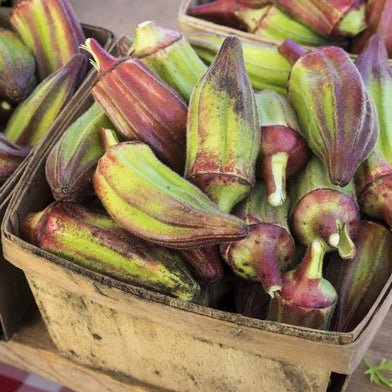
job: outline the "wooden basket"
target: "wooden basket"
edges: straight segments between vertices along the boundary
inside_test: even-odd
[[[1,252],[0,263],[0,339],[9,340],[14,332],[18,329],[26,312],[33,306],[35,306],[33,297],[23,272],[5,260]],[[50,140],[56,139],[58,130],[68,121],[68,119],[75,107],[74,101],[79,99],[89,87],[95,78],[96,74],[95,70],[91,69],[83,82],[71,100],[65,107],[46,133],[37,144],[29,155],[25,159],[14,174],[0,187],[0,219],[3,219],[5,211],[14,189],[24,171],[28,169],[28,164],[35,150],[43,151],[46,145],[50,145]],[[83,30],[87,37],[95,38],[104,48],[108,50],[113,47],[115,38],[113,33],[107,29],[82,23]],[[9,18],[11,9],[6,7],[0,7],[0,27],[11,29]]]
[[[234,35],[245,41],[277,46],[278,46],[283,42],[278,40],[262,37],[237,29],[225,26],[195,17],[187,15],[186,12],[189,6],[208,3],[213,0],[182,0],[178,14],[178,21],[180,30],[185,33],[205,32],[225,36]],[[350,58],[354,59],[358,56],[349,52]],[[392,67],[392,59],[389,59],[390,66]]]
[[[161,294],[120,282],[91,271],[40,249],[22,240],[19,233],[20,222],[28,213],[43,210],[53,199],[45,177],[45,162],[52,143],[46,143],[41,150],[36,150],[13,195],[5,214],[2,226],[2,244],[5,258],[25,273],[35,300],[49,333],[61,355],[83,365],[121,376],[125,375],[146,384],[145,390],[191,391],[259,391],[290,392],[344,391],[350,377],[370,345],[391,305],[391,276],[367,315],[353,331],[343,333],[316,330],[246,317],[238,314],[181,301]],[[88,91],[80,100],[61,128],[60,133],[88,108],[94,100]]]
[[[179,27],[181,31],[190,33],[195,32],[206,32],[226,36],[231,35],[235,35],[243,40],[251,42],[264,43],[271,45],[279,45],[281,41],[259,37],[253,34],[233,28],[221,25],[199,18],[187,15],[186,10],[187,12],[188,7],[200,4],[208,3],[212,1],[200,0],[183,0],[178,13],[178,19]]]

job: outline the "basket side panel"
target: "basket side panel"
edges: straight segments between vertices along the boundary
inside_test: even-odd
[[[287,391],[326,391],[330,375],[329,371],[261,356],[204,339],[196,338],[186,333],[133,316],[131,312],[120,312],[73,293],[36,276],[27,275],[31,287],[52,339],[62,355],[77,362],[102,370],[125,374],[141,381],[174,391],[198,391],[203,390],[214,391],[237,392],[253,390],[282,392]]]

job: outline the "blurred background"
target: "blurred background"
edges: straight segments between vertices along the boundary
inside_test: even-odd
[[[153,20],[162,27],[178,29],[178,13],[182,0],[176,0],[98,0],[68,0],[80,21],[80,22],[109,29],[118,37],[123,34],[127,34],[133,36],[134,28],[140,23],[149,20]]]

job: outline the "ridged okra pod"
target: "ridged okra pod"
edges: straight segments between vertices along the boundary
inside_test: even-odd
[[[95,99],[99,103],[123,137],[129,140],[138,140],[149,145],[161,160],[179,173],[183,173],[185,161],[187,108],[187,104],[179,94],[138,59],[130,57],[116,58],[103,49],[96,40],[91,38],[86,40],[84,48],[92,54],[98,73],[97,77],[92,87],[92,93]]]
[[[260,131],[254,93],[245,70],[241,42],[236,36],[229,36],[224,41],[219,52],[207,71],[194,88],[189,105],[187,128],[185,178],[196,185],[226,212],[230,212],[233,206],[246,197],[255,182],[255,166],[260,144]]]
[[[35,145],[46,133],[61,111],[71,99],[80,84],[80,74],[84,72],[87,61],[85,55],[77,54],[71,60],[44,79],[25,100],[20,103],[13,112],[7,123],[4,133],[8,139],[15,143],[22,145]]]
[[[10,22],[12,26],[21,38],[25,45],[28,46],[34,55],[36,61],[39,81],[41,81],[71,60],[77,54],[81,53],[79,45],[83,43],[86,39],[81,25],[78,20],[68,0],[17,0],[11,10]]]
[[[288,271],[283,276],[283,287],[271,300],[267,318],[271,320],[294,325],[317,329],[326,330],[330,328],[331,322],[335,311],[338,298],[337,292],[330,282],[323,277],[322,273],[325,251],[324,242],[317,239],[310,243],[304,256],[298,268]]]
[[[294,262],[295,250],[295,244],[289,229],[287,220],[289,204],[288,200],[278,207],[271,206],[268,201],[264,184],[259,180],[248,196],[233,209],[233,213],[248,224],[248,236],[242,240],[221,245],[222,256],[237,275],[244,279],[261,282],[265,291],[272,297],[276,291],[282,288],[281,274]]]
[[[200,289],[198,284],[187,270],[180,257],[167,248],[148,243],[119,227],[109,215],[92,212],[80,205],[74,203],[60,202],[54,202],[41,211],[29,213],[21,222],[21,234],[23,239],[47,251],[71,261],[88,269],[124,282],[143,287],[179,298],[186,301],[191,301],[198,297]]]
[[[252,86],[255,90],[271,89],[283,95],[287,95],[287,83],[289,74],[291,67],[289,63],[279,52],[276,46],[260,43],[243,41],[242,44],[245,68]],[[200,58],[202,58],[206,63],[211,64],[219,50],[225,38],[224,36],[210,33],[186,33],[186,37]]]
[[[282,41],[289,37],[299,44],[307,46],[318,46],[331,44],[331,41],[322,36],[306,25],[284,12],[278,7],[272,4],[257,9],[245,8],[240,9],[237,14],[241,22],[245,27],[248,32],[263,38],[278,41]]]
[[[327,265],[325,276],[334,286],[339,294],[339,298],[334,319],[333,329],[344,332],[353,330],[365,316],[372,306],[391,275],[392,269],[392,234],[388,228],[378,222],[366,221],[362,221],[357,238],[355,239],[356,253],[355,257],[349,260],[344,260],[337,254],[333,254]]]
[[[222,242],[239,240],[247,236],[247,228],[245,222],[234,216],[224,212],[214,203],[198,188],[158,160],[149,146],[141,142],[133,141],[118,143],[113,137],[112,131],[106,129],[103,135],[108,149],[99,161],[93,180],[94,188],[99,198],[106,209],[119,225],[133,233],[147,240],[169,247],[182,249],[216,245]]]
[[[327,167],[331,182],[336,185],[345,186],[351,181],[359,165],[363,162],[373,149],[378,137],[378,125],[376,109],[372,98],[367,89],[357,68],[345,50],[335,46],[327,46],[315,49],[308,52],[298,45],[291,39],[287,39],[279,47],[279,51],[293,64],[288,84],[288,97],[297,114],[302,133],[312,151],[322,160]]]
[[[175,30],[163,28],[152,21],[147,21],[137,25],[135,29],[134,40],[127,54],[139,59],[163,80],[180,94],[188,103],[194,87],[207,70],[207,66],[197,55],[185,36],[181,33]]]
[[[67,128],[51,150],[48,155],[45,166],[45,175],[55,200],[74,202],[81,202],[95,196],[95,192],[92,183],[92,179],[96,169],[97,163],[105,151],[100,131],[101,128],[113,128],[113,125],[99,104],[95,102]]]
[[[325,166],[314,154],[308,162],[306,166],[290,184],[289,191],[291,202],[289,222],[295,239],[306,247],[316,239],[323,241],[327,251],[337,250],[343,258],[352,258],[355,253],[355,247],[353,240],[359,231],[360,217],[359,207],[356,198],[354,182],[352,181],[344,187],[335,186],[331,183]]]
[[[22,101],[30,94],[37,84],[37,81],[35,73],[36,69],[35,59],[29,48],[25,45],[14,31],[0,27],[0,97],[13,103]]]
[[[379,127],[379,136],[376,144],[373,150],[368,157],[360,166],[355,175],[355,181],[358,201],[362,212],[368,219],[382,221],[392,227],[392,138],[391,134],[392,118],[392,70],[389,64],[385,44],[380,36],[375,35],[369,39],[367,44],[361,53],[356,59],[355,63],[375,103]]]

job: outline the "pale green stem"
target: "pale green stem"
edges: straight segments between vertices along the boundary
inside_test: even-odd
[[[326,249],[324,244],[322,240],[314,240],[311,244],[312,249],[311,250],[311,259],[307,273],[307,277],[311,279],[322,279],[322,271],[323,261]]]
[[[347,225],[343,225],[339,232],[340,238],[339,243],[337,248],[338,250],[339,255],[344,259],[350,259],[354,257],[356,252],[355,244],[354,243],[350,237]]]
[[[286,171],[288,159],[288,154],[285,152],[280,152],[273,155],[271,160],[272,176],[274,181],[275,189],[273,193],[268,196],[268,200],[271,205],[276,207],[282,205],[286,199]]]
[[[340,256],[344,259],[349,259],[355,257],[355,245],[350,237],[347,225],[343,224],[338,218],[336,224],[338,232],[331,234],[329,238],[328,243],[332,248],[337,249]]]
[[[119,142],[117,138],[116,133],[113,131],[114,130],[101,128],[101,130],[100,130],[103,141],[105,151],[107,151],[113,146],[118,144]]]
[[[274,285],[270,287],[267,291],[267,293],[271,296],[269,297],[274,298],[275,294],[276,291],[280,291],[282,288],[282,286],[280,285]]]

